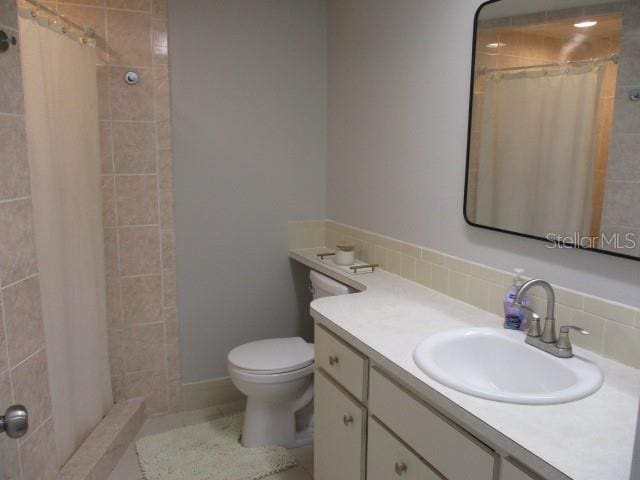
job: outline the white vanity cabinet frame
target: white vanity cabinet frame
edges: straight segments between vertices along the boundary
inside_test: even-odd
[[[423,458],[421,452],[415,449],[416,444],[412,445],[402,437],[402,432],[398,432],[387,425],[372,412],[370,384],[372,372],[376,375],[380,374],[395,385],[400,391],[422,403],[424,407],[450,424],[453,428],[458,430],[485,453],[493,456],[493,471],[488,480],[573,480],[567,476],[473,416],[444,396],[394,364],[359,340],[318,314],[312,311],[316,324],[316,331],[320,330],[320,336],[327,335],[356,354],[367,368],[363,375],[363,383],[365,390],[360,398],[356,398],[344,388],[322,367],[318,367],[324,360],[316,361],[318,373],[326,375],[349,397],[363,406],[366,422],[377,421],[397,440],[444,480],[464,480],[464,469],[456,470],[450,459],[443,464],[442,460]],[[366,480],[367,450],[366,442],[367,432],[365,427],[363,437],[364,447],[361,451],[363,469],[359,477],[350,480]],[[458,478],[447,479],[431,462],[443,465]],[[317,467],[315,480],[343,480],[336,478],[323,478]],[[321,438],[316,438],[315,448],[321,454],[323,446]],[[486,463],[483,467],[483,476],[487,472]],[[321,355],[327,355],[326,350],[321,350]],[[373,475],[370,480],[377,480]],[[476,455],[478,450],[472,449]],[[396,478],[395,474],[388,478]],[[472,476],[468,480],[476,480]]]

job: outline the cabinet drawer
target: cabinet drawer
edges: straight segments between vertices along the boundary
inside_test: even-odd
[[[335,337],[320,326],[316,324],[315,333],[315,364],[323,369],[342,386],[350,393],[360,401],[364,401],[365,395],[365,376],[367,372],[367,361],[365,357]]]
[[[502,461],[501,471],[499,476],[500,480],[539,480],[539,477],[535,477],[526,472],[522,469],[517,466],[508,459],[504,458]]]
[[[430,464],[449,480],[489,480],[493,479],[494,455],[492,451],[449,421],[425,405],[374,369],[370,373],[369,407],[370,413],[379,419]]]
[[[408,449],[374,419],[370,417],[368,431],[367,464],[367,480],[388,480],[397,476],[405,480],[442,480],[442,477],[437,474],[418,457]]]
[[[343,393],[329,378],[323,371],[317,371],[315,378],[315,396],[314,403],[315,407],[314,430],[314,480],[364,480],[364,446],[366,419],[366,412],[363,407]]]

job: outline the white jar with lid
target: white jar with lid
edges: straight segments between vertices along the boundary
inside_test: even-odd
[[[349,266],[355,264],[355,245],[350,242],[345,241],[343,242],[338,242],[336,245],[336,252],[334,260],[337,265],[344,266]]]

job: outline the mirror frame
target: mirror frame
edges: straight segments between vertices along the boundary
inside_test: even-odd
[[[474,18],[470,83],[468,117],[466,160],[464,190],[463,215],[466,222],[470,226],[487,230],[541,241],[550,245],[560,245],[556,248],[563,249],[574,249],[603,254],[615,257],[628,259],[636,261],[640,261],[640,257],[595,248],[585,247],[570,242],[558,241],[539,236],[476,223],[469,218],[467,214],[468,191],[469,183],[470,166],[471,138],[473,114],[473,94],[475,83],[475,78],[476,48],[479,19],[482,9],[489,5],[503,1],[504,0],[487,0],[480,5],[476,11]]]

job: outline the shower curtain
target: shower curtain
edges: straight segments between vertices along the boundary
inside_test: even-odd
[[[20,32],[27,131],[37,249],[54,426],[58,463],[62,465],[101,419],[113,403],[111,390],[108,357],[101,201],[97,98],[96,58],[94,49],[41,26],[31,20],[20,18]]]
[[[476,220],[481,224],[545,237],[549,234],[569,235],[580,234],[589,235],[591,226],[593,185],[597,146],[597,119],[603,68],[591,65],[579,69],[547,71],[523,71],[511,74],[497,74],[487,79],[483,114],[478,179]]]

